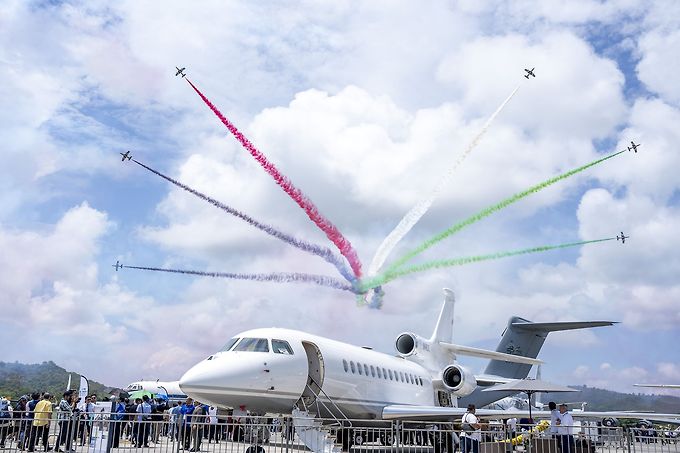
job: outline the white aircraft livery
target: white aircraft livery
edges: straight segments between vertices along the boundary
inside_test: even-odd
[[[408,331],[396,338],[397,357],[300,331],[277,328],[263,328],[245,331],[233,337],[221,351],[215,353],[188,370],[179,381],[182,391],[200,401],[221,407],[237,408],[254,414],[271,413],[291,413],[296,409],[305,409],[318,400],[318,416],[371,420],[405,417],[429,417],[461,415],[465,410],[456,406],[456,401],[466,404],[473,403],[480,407],[509,395],[502,392],[477,392],[482,388],[526,377],[532,365],[543,363],[536,358],[549,332],[613,325],[609,321],[534,323],[518,317],[511,318],[496,351],[491,351],[452,344],[454,297],[452,291],[444,289],[445,300],[436,327],[429,340]],[[491,359],[484,374],[476,375],[456,362],[456,354]]]

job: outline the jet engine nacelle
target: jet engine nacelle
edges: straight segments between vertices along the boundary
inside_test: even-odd
[[[443,369],[441,377],[441,381],[444,387],[456,396],[461,397],[471,394],[477,388],[477,383],[473,373],[461,365],[453,364]]]
[[[620,425],[618,419],[613,417],[606,417],[608,418],[604,418],[601,422],[601,425],[605,427],[617,427]]]
[[[430,346],[429,341],[411,332],[405,332],[398,336],[395,342],[395,346],[398,353],[401,357],[407,357],[415,355],[422,351],[430,352]]]

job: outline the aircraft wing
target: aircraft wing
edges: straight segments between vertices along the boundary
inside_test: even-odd
[[[430,406],[390,405],[383,408],[382,418],[386,420],[396,419],[435,420],[444,420],[448,421],[458,419],[466,412],[466,408]],[[643,419],[667,423],[680,424],[680,414],[670,414],[643,412],[613,411],[573,411],[569,413],[576,419],[601,419],[609,417],[623,419]],[[528,417],[528,411],[515,409],[505,410],[477,409],[476,416],[487,419],[494,418]],[[532,411],[532,418],[545,419],[550,419],[550,411]]]
[[[441,347],[455,354],[502,361],[525,364],[534,365],[544,364],[544,362],[538,359],[531,358],[517,355],[503,353],[460,345],[442,342],[439,343]]]
[[[655,388],[676,389],[680,389],[680,384],[633,384],[634,386],[639,387]]]

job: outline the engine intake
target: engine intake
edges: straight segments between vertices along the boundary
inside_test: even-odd
[[[428,350],[427,344],[422,338],[415,334],[410,332],[406,332],[399,335],[395,341],[395,345],[396,349],[400,356],[407,357],[416,354],[419,350],[423,349]]]
[[[462,397],[470,394],[477,388],[477,383],[473,373],[462,366],[456,364],[447,366],[442,372],[442,383],[446,389],[452,392],[457,396]]]

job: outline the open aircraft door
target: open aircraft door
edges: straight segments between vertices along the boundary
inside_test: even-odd
[[[304,404],[308,407],[315,402],[322,388],[324,379],[324,361],[320,349],[314,344],[303,340],[303,346],[307,355],[308,369],[308,373],[307,382],[301,398]]]

